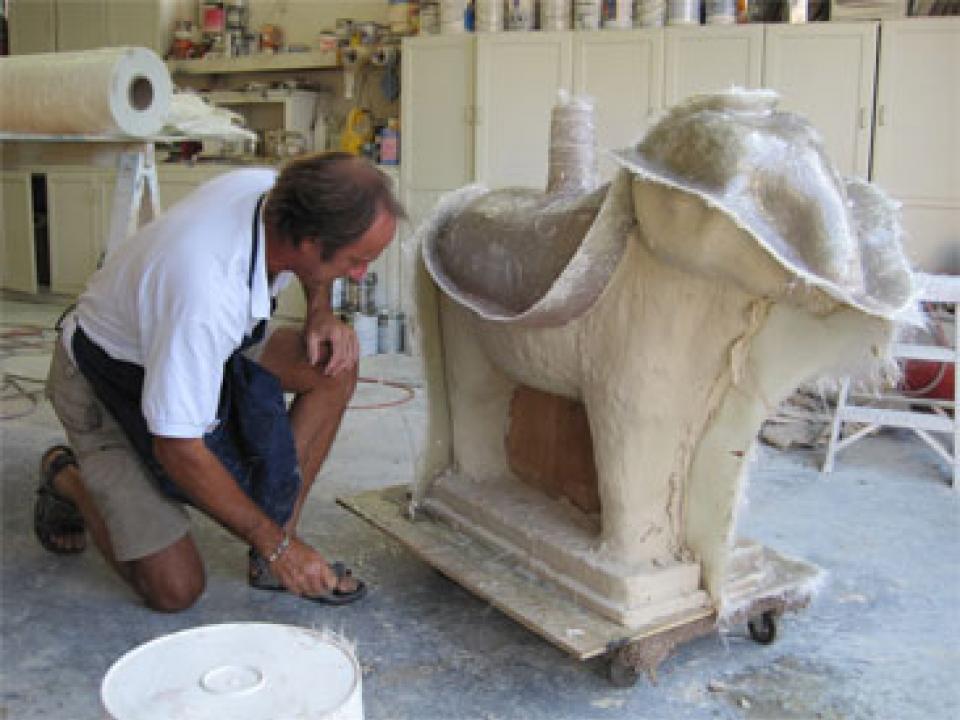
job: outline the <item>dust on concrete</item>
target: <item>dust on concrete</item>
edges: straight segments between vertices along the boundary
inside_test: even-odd
[[[839,668],[786,655],[760,667],[750,668],[737,675],[709,683],[708,688],[713,695],[724,700],[740,711],[742,717],[751,720],[847,720],[874,716],[861,699],[843,693],[845,683],[838,683],[838,679],[850,673],[849,667],[842,672]]]

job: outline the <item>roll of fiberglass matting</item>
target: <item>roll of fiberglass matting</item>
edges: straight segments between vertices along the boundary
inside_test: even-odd
[[[171,104],[172,86],[169,71],[158,55],[147,48],[127,47],[75,52],[13,56],[0,59],[0,82],[5,98],[0,105],[0,131],[39,134],[113,135],[143,137],[157,134],[164,124]]]

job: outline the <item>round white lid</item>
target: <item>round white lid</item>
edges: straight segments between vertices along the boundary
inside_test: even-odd
[[[157,638],[128,652],[113,664],[104,677],[100,693],[105,710],[116,720],[249,720],[320,719],[329,717],[359,693],[360,670],[352,651],[334,634],[285,625],[265,623],[232,623],[197,627]]]

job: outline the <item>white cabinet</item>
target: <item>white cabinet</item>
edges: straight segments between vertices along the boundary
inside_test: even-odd
[[[24,54],[52,52],[57,50],[56,37],[57,24],[56,17],[56,0],[16,0],[7,3],[9,32],[10,54]]]
[[[712,26],[670,27],[665,29],[665,104],[669,107],[693,94],[726,90],[732,86],[747,88],[761,87],[764,35],[764,26],[760,24],[729,26]]]
[[[416,219],[444,192],[476,180],[492,187],[519,186],[542,188],[546,185],[550,112],[561,88],[596,98],[598,141],[601,150],[625,146],[640,136],[651,118],[662,106],[663,36],[661,30],[614,32],[553,32],[486,34],[475,36],[427,36],[403,40],[402,151],[402,186],[409,213]],[[604,169],[612,173],[612,164],[604,164]]]
[[[960,273],[960,18],[910,19],[882,23],[873,171],[873,179],[904,205],[904,217],[908,238],[908,254],[920,267],[935,272],[944,272],[944,267],[952,267],[952,272]]]
[[[106,22],[107,44],[111,46],[120,45],[142,46],[152,49],[162,57],[167,53],[171,43],[173,27],[177,18],[193,19],[195,3],[178,0],[106,0]]]
[[[209,164],[192,166],[175,164],[160,164],[157,168],[159,201],[163,211],[188,195],[205,182],[223,173],[237,169],[237,166]]]
[[[469,183],[474,176],[474,38],[469,36],[435,36],[403,39],[401,122],[401,184],[404,191],[442,191]]]
[[[556,104],[559,90],[572,88],[572,34],[567,32],[481,34],[477,37],[476,124],[476,179],[492,188],[522,186],[542,189],[546,187],[550,117],[552,107]]]
[[[0,286],[7,289],[33,293],[37,292],[37,280],[31,194],[31,174],[26,171],[0,171]]]
[[[636,142],[645,132],[654,116],[662,109],[663,87],[663,33],[658,30],[579,32],[574,34],[573,57],[573,89],[576,94],[594,98],[598,148],[601,152],[599,163],[601,179],[610,180],[615,172],[615,164],[604,155],[603,151],[626,147]]]
[[[16,0],[10,4],[10,44],[12,54],[81,50],[109,46],[145,46],[163,56],[168,50],[174,21],[177,16],[192,17],[194,6],[182,0]]]
[[[50,290],[57,293],[74,294],[82,290],[88,278],[95,270],[104,247],[105,223],[108,199],[109,173],[78,168],[58,170],[46,173],[50,261]]]
[[[56,10],[56,24],[57,52],[65,52],[110,46],[107,33],[107,3],[103,0],[58,0]]]
[[[772,24],[766,26],[763,72],[763,85],[777,91],[781,97],[780,107],[807,117],[822,135],[828,153],[843,175],[867,178],[869,174],[878,23],[865,21],[856,23]]]

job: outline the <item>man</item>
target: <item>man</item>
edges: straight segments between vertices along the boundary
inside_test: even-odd
[[[154,610],[177,611],[191,606],[204,589],[204,570],[181,502],[198,507],[250,546],[250,584],[340,605],[360,598],[366,588],[339,563],[332,565],[295,535],[299,516],[312,483],[326,457],[355,386],[359,348],[353,330],[339,322],[330,309],[330,285],[337,276],[359,279],[391,240],[403,211],[391,193],[388,179],[368,162],[340,152],[294,160],[279,174],[264,168],[238,170],[210,181],[148,225],[106,259],[66,320],[51,365],[47,391],[71,445],[48,449],[41,461],[41,482],[35,509],[35,530],[44,548],[61,553],[83,550],[85,529],[117,572]],[[274,298],[295,274],[306,291],[308,309],[303,331],[288,327],[263,332]],[[287,412],[280,389],[296,396]]]

